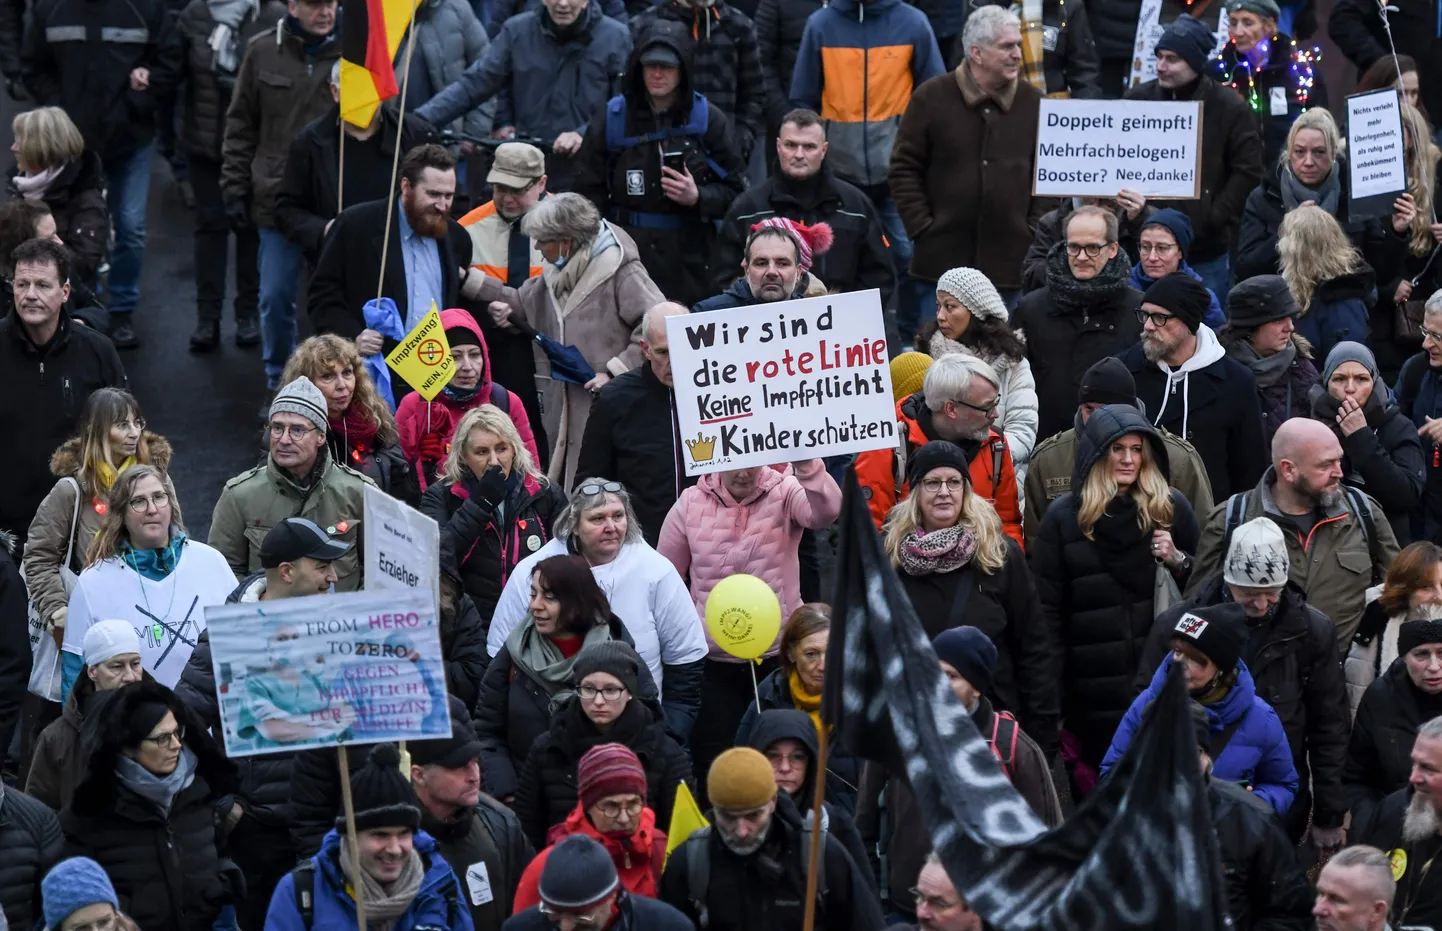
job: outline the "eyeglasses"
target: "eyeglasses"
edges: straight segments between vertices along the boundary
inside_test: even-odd
[[[964,479],[951,479],[927,478],[920,483],[928,492],[935,493],[940,492],[944,487],[947,491],[955,493],[961,491],[965,484]]]
[[[951,901],[939,896],[932,896],[924,893],[917,887],[913,887],[908,891],[918,909],[924,905],[933,912],[940,912],[956,907],[960,902]]]
[[[985,405],[977,405],[958,399],[953,399],[956,404],[984,414],[989,414],[996,410],[1001,401],[999,393],[990,402]]]
[[[805,768],[809,762],[809,756],[803,752],[799,751],[787,754],[779,752],[768,752],[766,755],[768,760],[774,764],[784,761],[788,762],[792,768]]]
[[[1178,249],[1177,244],[1157,243],[1142,243],[1138,245],[1138,252],[1143,255],[1152,254],[1163,257],[1168,256]]]
[[[619,818],[623,813],[631,819],[635,819],[639,817],[644,806],[643,800],[638,797],[634,797],[624,802],[612,801],[603,801],[596,806],[605,817],[613,819]]]
[[[1424,326],[1418,328],[1423,337],[1424,341],[1429,340],[1438,345],[1442,345],[1442,333],[1430,330]]]
[[[625,490],[620,483],[613,481],[592,481],[581,484],[577,490],[580,495],[589,496],[595,496],[603,493],[621,493]]]
[[[593,928],[598,927],[600,923],[595,915],[591,913],[581,913],[554,909],[543,901],[538,907],[541,914],[554,923],[562,919],[570,919],[576,928]]]
[[[161,748],[172,746],[180,746],[184,738],[185,730],[183,724],[172,731],[153,736],[142,738],[141,743],[148,743]]]
[[[148,496],[138,496],[130,498],[127,503],[130,510],[136,513],[145,513],[153,507],[158,510],[166,506],[170,500],[169,492],[161,491]]]
[[[1069,256],[1076,257],[1083,253],[1090,258],[1096,258],[1101,252],[1112,244],[1111,242],[1100,244],[1081,244],[1066,242],[1066,251]]]
[[[137,432],[143,432],[146,427],[146,422],[142,419],[131,420],[127,419],[116,423],[114,426],[124,432],[136,431]]]
[[[1137,310],[1137,316],[1138,322],[1143,324],[1150,322],[1154,328],[1159,329],[1165,328],[1170,321],[1176,319],[1175,315]]]
[[[287,435],[294,441],[303,441],[311,432],[317,432],[317,428],[295,424],[289,425],[273,422],[269,424],[269,435],[275,440]]]
[[[627,690],[621,687],[605,687],[599,688],[588,685],[580,685],[577,690],[578,695],[585,701],[593,701],[598,695],[608,702],[617,701]]]

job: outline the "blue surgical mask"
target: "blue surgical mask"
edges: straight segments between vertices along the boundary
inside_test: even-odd
[[[566,265],[569,260],[570,256],[561,256],[555,260],[549,262],[555,269],[560,270]]]

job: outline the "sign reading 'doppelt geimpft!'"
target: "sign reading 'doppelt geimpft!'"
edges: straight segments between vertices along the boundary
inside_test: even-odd
[[[1349,217],[1390,216],[1394,200],[1406,191],[1405,150],[1399,95],[1395,89],[1389,88],[1347,97],[1347,165],[1349,173]]]
[[[899,439],[879,291],[869,291],[769,303],[665,318],[687,476],[898,446]]]
[[[1040,103],[1033,195],[1049,197],[1078,196],[1114,197],[1123,189],[1134,190],[1150,198],[1193,199],[1200,197],[1202,103],[1194,101],[1166,101],[1043,99]]]
[[[329,746],[450,737],[451,731],[437,613],[431,590],[419,589],[332,594],[214,606],[205,609],[226,754],[233,757]]]

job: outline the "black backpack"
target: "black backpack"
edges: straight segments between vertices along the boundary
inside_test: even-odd
[[[1371,581],[1373,585],[1380,583],[1382,561],[1373,514],[1364,494],[1354,487],[1342,484],[1349,511],[1360,520],[1368,548],[1371,567]],[[1227,500],[1223,538],[1221,548],[1223,563],[1229,550],[1232,533],[1243,521],[1248,506],[1250,491],[1232,494]]]

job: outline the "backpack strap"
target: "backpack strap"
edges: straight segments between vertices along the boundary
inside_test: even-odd
[[[510,392],[504,387],[498,384],[493,381],[491,388],[491,398],[490,403],[501,410],[509,416],[511,412],[510,409]]]
[[[705,827],[692,832],[687,842],[687,862],[686,866],[688,897],[697,916],[697,926],[700,931],[706,931],[709,927],[709,912],[707,905],[710,869],[709,840],[711,828]]]
[[[998,438],[991,441],[992,457],[992,476],[993,480],[992,499],[996,499],[1002,480],[1002,467],[1007,445],[1004,440]]]
[[[1224,532],[1220,551],[1223,563],[1228,553],[1233,532],[1242,523],[1247,507],[1247,491],[1231,495],[1227,501],[1227,509],[1225,515]]]
[[[992,733],[990,739],[990,746],[993,753],[997,758],[1009,780],[1014,780],[1016,756],[1016,750],[1019,738],[1019,727],[1017,721],[1008,711],[993,711]],[[1010,722],[1011,730],[1007,751],[1004,756],[999,746],[1000,728],[1003,720]]]
[[[313,859],[308,859],[291,870],[296,905],[304,928],[308,931],[312,927],[314,915],[315,864]]]
[[[1368,548],[1371,567],[1371,581],[1373,585],[1378,584],[1381,580],[1380,566],[1381,562],[1374,517],[1366,497],[1359,489],[1344,484],[1343,488],[1350,510],[1360,519]]]

